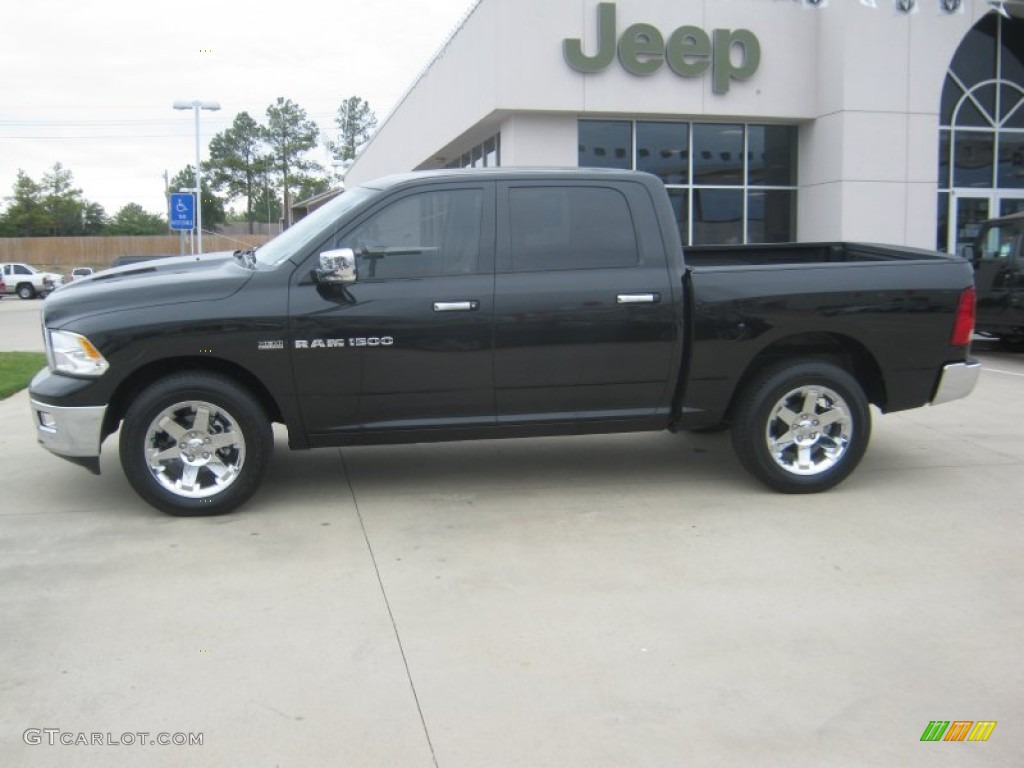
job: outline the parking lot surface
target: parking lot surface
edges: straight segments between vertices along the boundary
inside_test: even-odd
[[[1019,766],[1024,742],[1024,529],[1020,516],[1024,490],[1024,358],[978,344],[985,369],[979,387],[967,401],[877,418],[865,462],[844,485],[823,495],[785,496],[766,490],[746,475],[733,457],[727,435],[651,434],[290,452],[278,430],[277,453],[257,497],[232,516],[177,520],[150,509],[131,492],[116,461],[116,436],[106,441],[99,479],[36,446],[25,392],[0,403],[0,468],[0,766],[525,766]],[[922,732],[934,721],[998,721],[985,743],[921,743]],[[202,746],[148,744],[160,734],[202,734]],[[61,745],[94,734],[121,744]],[[0,307],[5,333],[11,318],[23,312]]]
[[[43,299],[23,300],[13,296],[6,296],[0,300],[0,351],[43,351],[43,340],[40,324],[40,312],[44,303]]]

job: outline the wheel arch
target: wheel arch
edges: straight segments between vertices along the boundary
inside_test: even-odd
[[[228,377],[247,390],[256,398],[271,422],[284,422],[283,412],[278,402],[262,382],[253,373],[242,366],[222,359],[193,357],[186,356],[163,359],[146,364],[134,371],[119,384],[110,400],[104,420],[102,435],[103,440],[116,430],[131,404],[132,396],[166,375],[184,372],[217,373]]]
[[[850,336],[828,332],[812,332],[792,335],[774,341],[761,350],[748,365],[737,381],[726,412],[726,419],[731,421],[739,399],[749,383],[760,371],[783,360],[819,360],[832,363],[842,368],[855,378],[870,402],[885,411],[888,397],[882,369],[874,355],[861,343]]]

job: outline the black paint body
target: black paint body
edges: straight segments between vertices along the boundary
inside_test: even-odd
[[[32,398],[58,406],[109,406],[104,433],[114,432],[130,400],[148,383],[173,370],[214,369],[233,375],[257,394],[272,419],[286,423],[292,448],[377,443],[705,427],[727,421],[732,400],[752,371],[783,356],[837,358],[855,373],[872,401],[886,412],[919,406],[932,399],[943,364],[966,361],[969,349],[949,345],[959,297],[973,280],[969,263],[932,252],[852,244],[682,248],[666,191],[656,177],[627,171],[496,171],[408,174],[375,182],[378,194],[337,219],[322,222],[307,244],[275,265],[248,266],[238,256],[218,255],[160,261],[109,271],[64,287],[45,300],[44,324],[86,335],[111,364],[100,379],[78,379],[42,371],[32,383]],[[338,246],[352,229],[406,194],[452,187],[478,190],[483,200],[477,268],[471,275],[361,280],[344,288],[321,285],[314,275],[322,251]],[[636,230],[638,262],[634,267],[513,271],[508,197],[520,186],[566,188],[580,185],[615,191],[626,198]],[[434,311],[437,302],[472,302],[473,311],[449,313]],[[654,295],[651,303],[622,303],[620,296]]]

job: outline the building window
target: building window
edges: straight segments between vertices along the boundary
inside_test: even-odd
[[[1024,22],[993,13],[982,18],[966,36],[954,56],[947,73],[940,105],[937,249],[967,255],[982,222],[988,218],[1008,215],[1024,209]]]
[[[580,120],[579,125],[579,166],[642,170],[654,174],[665,183],[676,216],[683,245],[702,244],[788,242],[796,239],[798,130],[796,126],[652,121],[616,121]]]
[[[470,168],[493,168],[500,167],[500,134],[496,134],[483,142],[473,147],[445,166],[449,169]]]
[[[597,167],[623,169],[631,169],[633,161],[633,123],[624,121],[580,121],[579,126],[579,163],[581,167]]]

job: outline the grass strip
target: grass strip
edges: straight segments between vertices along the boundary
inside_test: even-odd
[[[26,352],[0,352],[0,399],[4,399],[28,386],[34,375],[42,368],[46,366],[46,359],[44,353]]]

